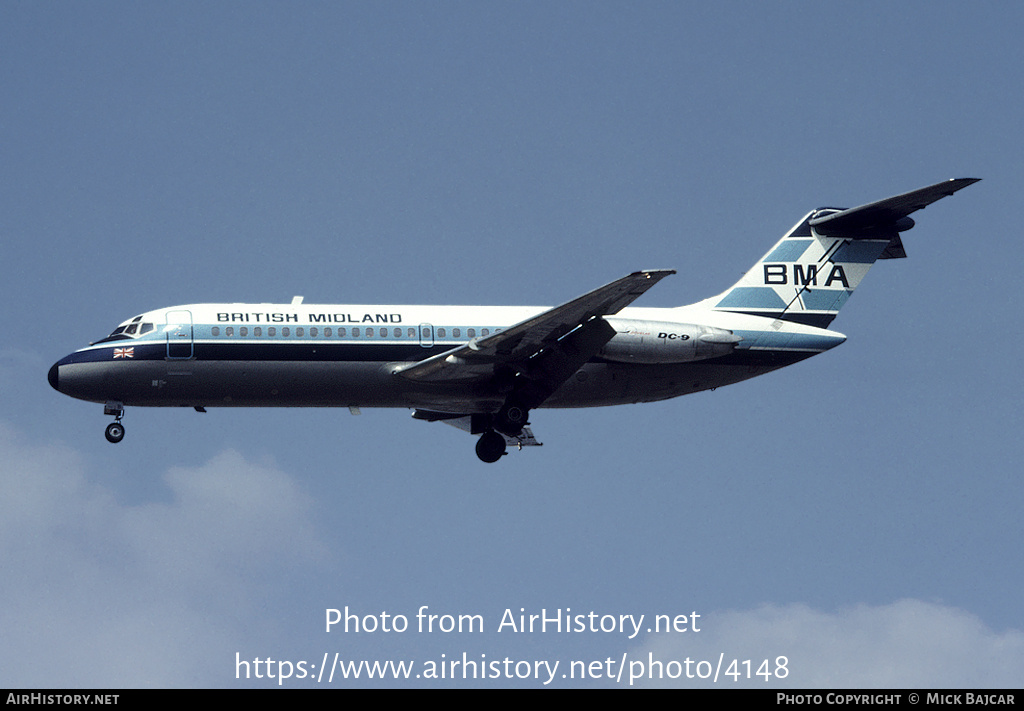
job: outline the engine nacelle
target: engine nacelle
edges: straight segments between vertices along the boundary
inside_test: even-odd
[[[671,364],[700,360],[729,354],[742,339],[726,329],[689,324],[613,318],[604,319],[616,329],[616,334],[597,355],[609,360],[628,363]]]

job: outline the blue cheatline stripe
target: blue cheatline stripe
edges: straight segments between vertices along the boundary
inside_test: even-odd
[[[788,344],[788,348],[793,349],[827,350],[845,341],[845,337],[804,334],[792,334],[791,338]]]
[[[888,241],[851,241],[840,248],[833,256],[830,261],[834,263],[860,263],[871,264],[875,262],[888,245]]]
[[[331,342],[315,341],[273,342],[252,340],[231,342],[224,340],[210,342],[194,341],[194,361],[301,361],[324,362],[373,361],[417,361],[448,350],[455,344],[437,344],[429,349],[421,347],[418,342],[383,342]],[[127,345],[122,341],[109,347],[84,349],[71,354],[59,362],[65,365],[75,363],[98,362],[166,361],[166,345],[158,343]],[[113,358],[115,348],[133,347],[132,358]]]
[[[736,330],[735,333],[744,339],[739,348],[743,348],[743,344],[748,344],[746,348],[788,350],[817,351],[818,352],[830,349],[845,341],[846,337],[820,334],[804,334],[783,332],[761,331],[748,331]]]
[[[769,254],[764,258],[763,262],[795,262],[801,257],[813,241],[809,239],[801,239],[797,240],[789,239],[782,242]]]
[[[747,308],[770,309],[785,309],[786,305],[772,287],[735,287],[717,304],[715,308]]]

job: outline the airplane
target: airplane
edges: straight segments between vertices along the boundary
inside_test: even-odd
[[[978,181],[962,177],[853,208],[820,208],[807,213],[735,284],[722,293],[691,305],[669,308],[633,307],[629,305],[674,270],[639,270],[556,307],[307,304],[298,296],[288,304],[190,304],[149,311],[120,323],[110,335],[59,360],[47,373],[53,389],[75,398],[104,404],[104,414],[116,418],[106,427],[105,438],[115,444],[124,438],[123,416],[127,406],[190,407],[201,413],[210,407],[347,407],[354,414],[371,407],[408,408],[415,419],[449,424],[478,436],[475,453],[484,462],[497,462],[511,447],[540,446],[529,425],[530,412],[538,408],[575,408],[657,401],[736,383],[798,362],[842,344],[847,336],[827,328],[876,260],[907,257],[900,234],[915,226],[911,214]]]

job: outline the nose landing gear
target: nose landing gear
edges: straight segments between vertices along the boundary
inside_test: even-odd
[[[109,443],[118,443],[123,439],[125,432],[124,426],[119,422],[115,422],[108,425],[105,431],[105,436]]]
[[[115,421],[107,426],[105,432],[105,436],[108,442],[116,444],[120,442],[124,437],[125,433],[125,428],[121,423],[124,413],[123,403],[110,401],[106,403],[104,407],[104,415],[114,415]]]

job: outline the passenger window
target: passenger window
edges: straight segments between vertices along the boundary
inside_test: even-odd
[[[347,329],[344,327],[339,327],[338,332],[338,337],[345,337],[347,334]]]
[[[381,337],[387,337],[388,333],[388,329],[386,327],[382,327],[379,329],[379,333]]]
[[[262,328],[258,326],[253,328],[253,335],[257,337],[261,336],[262,334]]]
[[[453,332],[452,333],[453,337],[457,338],[461,336],[461,329],[459,328],[453,328]]]
[[[220,335],[220,328],[217,326],[213,326],[212,329],[212,335],[216,337]]]
[[[332,335],[332,328],[328,327],[327,326],[324,330],[324,336],[327,337],[331,337]]]
[[[411,327],[407,329],[407,334],[409,338],[415,338],[416,336],[416,330]]]
[[[225,334],[226,332],[226,336],[230,337],[234,335],[234,328],[229,326],[230,327],[226,327]]]
[[[397,327],[395,328],[394,329],[394,337],[399,338],[401,337],[402,333],[401,328]]]
[[[283,337],[287,337],[290,336],[290,327],[282,327],[281,333]]]
[[[304,328],[302,327],[297,327],[296,330],[296,336],[299,337],[303,337],[304,335]]]
[[[240,327],[240,336],[244,337],[248,336],[248,327]]]
[[[484,327],[481,331],[481,335],[483,336],[487,336],[489,333],[489,329],[485,328]]]
[[[318,328],[314,327],[310,327],[310,337],[314,337],[318,336]]]
[[[275,337],[276,335],[276,327],[268,327],[268,336],[271,337]]]
[[[352,330],[352,336],[355,337],[359,337],[360,333],[360,331],[359,327],[353,327]]]
[[[470,328],[468,329],[467,330],[467,337],[472,338],[474,338],[476,334],[474,328]]]
[[[439,338],[445,338],[446,336],[446,329],[442,327],[437,329],[437,334]]]

